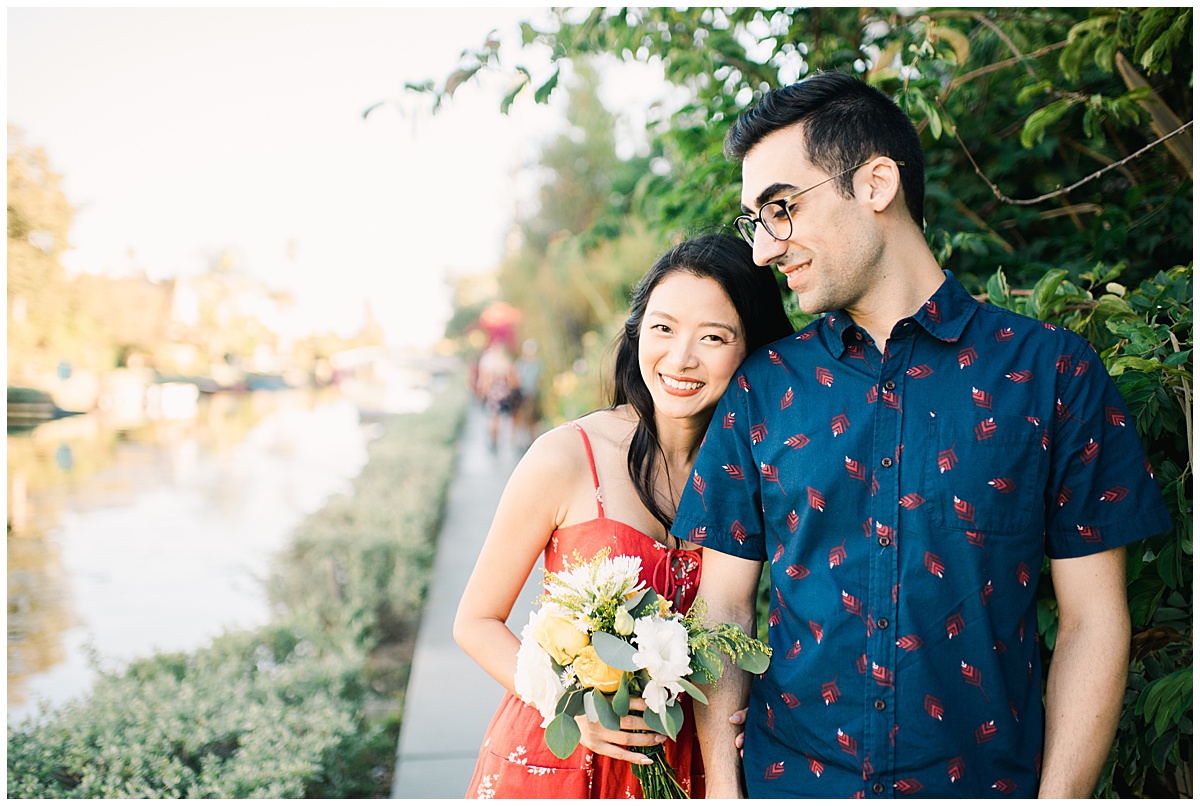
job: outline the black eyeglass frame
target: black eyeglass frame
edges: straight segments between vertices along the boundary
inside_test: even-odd
[[[876,157],[874,157],[831,176],[809,187],[763,204],[757,217],[743,214],[735,218],[733,222],[734,228],[747,243],[753,246],[758,223],[762,225],[766,232],[776,241],[785,241],[792,236],[794,224],[788,207],[793,200],[806,193],[856,170],[871,162]],[[788,221],[787,234],[777,235],[763,218],[763,211],[774,205],[780,207]],[[906,164],[896,159],[895,164],[901,168]]]

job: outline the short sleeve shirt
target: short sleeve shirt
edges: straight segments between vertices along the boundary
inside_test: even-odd
[[[896,323],[883,355],[845,312],[823,316],[798,333],[750,355],[717,407],[671,531],[709,549],[769,563],[772,583],[769,620],[772,665],[752,686],[745,749],[745,773],[751,797],[1037,796],[1043,738],[1036,590],[1044,556],[1072,559],[1166,531],[1172,525],[1131,417],[1098,355],[1086,340],[1062,328],[979,303],[947,272],[945,282],[916,315]]]

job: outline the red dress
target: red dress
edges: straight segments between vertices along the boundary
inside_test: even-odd
[[[466,798],[639,798],[643,794],[629,762],[595,754],[581,745],[568,759],[559,759],[546,747],[540,711],[507,692],[488,727]],[[673,602],[678,612],[686,612],[694,600],[700,572],[701,556],[699,550],[669,549],[646,534],[626,524],[606,518],[593,456],[587,435],[576,423],[567,423],[581,433],[595,484],[598,518],[555,530],[544,553],[545,568],[556,573],[567,568],[576,552],[585,559],[608,547],[612,556],[627,555],[642,558],[642,581]],[[693,797],[704,797],[704,777],[690,699],[681,694],[686,721],[676,740],[664,742],[665,754],[684,789]]]

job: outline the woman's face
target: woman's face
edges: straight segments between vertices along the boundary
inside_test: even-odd
[[[710,417],[746,352],[744,328],[732,303],[723,289],[715,280],[699,277],[684,271],[675,271],[660,281],[650,294],[639,337],[639,363],[643,379],[653,398],[656,415],[677,418]]]

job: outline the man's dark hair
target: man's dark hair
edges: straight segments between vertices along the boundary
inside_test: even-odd
[[[806,158],[814,166],[831,176],[877,156],[886,156],[905,165],[899,169],[907,209],[919,228],[923,226],[924,179],[924,156],[919,136],[909,116],[882,92],[853,75],[832,72],[817,74],[802,81],[769,91],[758,105],[742,113],[726,135],[725,156],[740,162],[763,139],[778,130],[802,123]],[[844,199],[853,197],[853,174],[848,173],[833,182]]]

